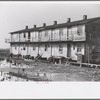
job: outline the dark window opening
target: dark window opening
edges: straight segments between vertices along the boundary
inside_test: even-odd
[[[62,53],[63,53],[63,48],[61,44],[59,44],[59,52]]]
[[[81,48],[77,48],[77,52],[81,52]]]
[[[17,49],[16,45],[15,47],[15,51]]]
[[[80,35],[82,34],[82,28],[83,27],[79,26],[77,28],[77,34]]]
[[[73,50],[75,50],[75,45],[73,45]]]
[[[23,50],[25,50],[25,47],[23,47]]]
[[[53,38],[53,32],[54,30],[52,28],[51,33],[51,38]]]
[[[35,46],[33,46],[33,50],[35,50]]]
[[[78,44],[77,47],[77,52],[81,52],[82,51],[82,47],[81,44]]]
[[[45,51],[47,51],[48,47],[47,43],[46,45],[45,43]]]
[[[24,37],[25,39],[26,35],[24,32]]]
[[[28,39],[30,39],[30,32],[28,32]]]
[[[39,34],[38,38],[41,39],[41,31],[39,31],[39,33],[38,36]]]

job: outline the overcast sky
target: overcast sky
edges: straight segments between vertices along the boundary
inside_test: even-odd
[[[9,48],[9,44],[5,43],[5,39],[8,38],[10,38],[9,32],[20,30],[25,28],[26,25],[30,27],[28,28],[32,28],[34,25],[35,23],[38,26],[42,26],[43,23],[47,23],[45,24],[49,25],[53,24],[54,19],[55,20],[59,22],[57,23],[62,23],[67,21],[67,18],[71,17],[71,21],[79,20],[83,18],[83,15],[87,15],[89,19],[90,18],[95,17],[100,17],[100,4],[93,4],[87,3],[89,4],[77,3],[59,2],[34,2],[36,1],[30,2],[11,2],[4,2],[0,1],[0,48]]]

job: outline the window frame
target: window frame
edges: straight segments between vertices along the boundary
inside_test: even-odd
[[[75,50],[75,45],[73,45],[73,50]]]
[[[48,30],[45,30],[45,37],[48,37]]]
[[[23,37],[26,38],[26,36],[25,31]]]
[[[82,52],[82,44],[77,44],[77,52]]]
[[[62,55],[63,51],[63,47],[60,43],[59,45],[59,51]]]
[[[33,45],[33,51],[35,51],[36,47],[35,49],[35,45]]]
[[[17,47],[15,44],[15,49],[16,51]]]
[[[24,45],[23,50],[26,50],[26,47]]]
[[[45,51],[47,51],[48,47],[47,43],[46,45],[45,43]]]
[[[77,35],[82,35],[83,31],[82,30],[82,26],[78,25],[80,26],[77,26]]]
[[[59,36],[63,35],[63,28],[59,28]]]

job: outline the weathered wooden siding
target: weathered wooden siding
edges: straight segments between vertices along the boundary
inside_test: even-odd
[[[25,45],[20,45],[20,54],[23,55],[27,55],[27,46]],[[23,49],[24,47],[25,49],[26,50]]]
[[[83,41],[84,40],[85,42],[86,38],[85,27],[85,25],[80,25],[76,26],[75,26],[70,29],[72,29],[71,33],[72,31],[73,40],[76,41]],[[81,31],[79,34],[78,32],[78,26],[79,28]],[[80,28],[81,28],[82,29],[80,29]]]
[[[39,46],[39,53],[43,58],[47,58],[48,59],[51,55],[51,45],[49,44],[42,44],[40,45]],[[45,45],[47,45],[47,50],[45,50]]]
[[[84,43],[80,43],[81,47],[81,52],[79,52],[77,51],[78,47],[78,43],[74,43],[72,44],[71,45],[71,56],[72,60],[77,60],[77,55],[75,54],[79,53],[83,55],[84,55],[85,50]]]
[[[59,44],[53,44],[52,45],[52,56],[58,56],[67,57],[67,44],[66,43],[62,43],[60,44],[63,48],[62,47],[62,52],[59,51]]]
[[[18,42],[19,40],[19,34],[12,34],[11,38],[12,42]]]
[[[97,57],[97,58],[94,59],[97,60],[95,59],[99,60],[98,63],[100,60],[99,61],[100,56],[99,51],[100,53],[100,47],[99,49],[100,45],[100,19],[96,20],[95,20],[87,24],[86,25],[86,49],[85,58],[87,62],[88,60],[87,58],[89,57],[89,61],[90,63],[93,59],[92,60],[93,53],[92,52],[94,47],[95,49],[95,53]]]
[[[69,52],[68,49],[68,42],[65,43],[63,42],[59,43],[46,43],[29,44],[29,43],[27,44],[23,43],[25,44],[20,44],[20,47],[19,44],[16,50],[13,49],[15,48],[12,48],[12,53],[16,53],[16,54],[20,53],[22,55],[30,55],[36,57],[38,53],[43,57],[46,58],[48,58],[52,56],[59,56],[68,57],[68,53],[70,53],[70,58],[71,56],[72,60],[77,60],[77,55],[76,57],[77,49],[77,44],[73,43],[74,42],[70,42],[71,46],[71,48]],[[30,40],[31,42],[35,42],[38,41],[36,42],[49,41],[66,41],[68,39],[74,41],[78,41],[76,42],[83,40],[85,41],[85,25],[80,25],[80,26],[82,30],[81,34],[79,36],[77,29],[78,31],[78,26],[73,26],[69,28],[66,27],[60,28],[55,29],[38,31],[30,32]],[[28,39],[28,32],[24,33],[20,33],[20,36],[17,34],[16,34],[12,37],[15,39],[20,37],[20,40],[22,42],[27,41]],[[83,44],[84,44],[83,42],[82,47],[82,52],[81,52],[84,56],[84,48],[85,48]],[[62,51],[59,51],[59,45],[61,45],[62,49]],[[45,45],[47,44],[47,50],[45,50]],[[74,44],[75,44],[75,49],[73,49]],[[33,47],[34,45],[35,49],[33,51]],[[25,38],[24,36],[25,33]]]
[[[16,55],[17,53],[18,55],[18,50],[19,48],[17,44],[16,45],[12,45],[11,50],[12,48],[12,53]]]

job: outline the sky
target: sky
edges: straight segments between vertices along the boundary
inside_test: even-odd
[[[41,26],[44,24],[42,23],[46,23],[46,25],[52,25],[55,20],[58,22],[56,23],[62,23],[67,22],[67,18],[71,18],[71,21],[79,20],[83,19],[83,15],[87,15],[88,18],[96,17],[100,17],[100,3],[82,3],[70,2],[70,3],[66,1],[65,3],[64,1],[60,2],[55,1],[55,2],[50,1],[46,2],[42,1],[43,2],[37,1],[39,2],[33,1],[14,1],[4,1],[6,2],[0,1],[0,48],[8,48],[10,47],[9,43],[5,43],[5,39],[10,38],[10,34],[8,33],[15,31],[23,29],[25,29],[25,26],[28,26],[30,28],[34,27],[34,25]]]

